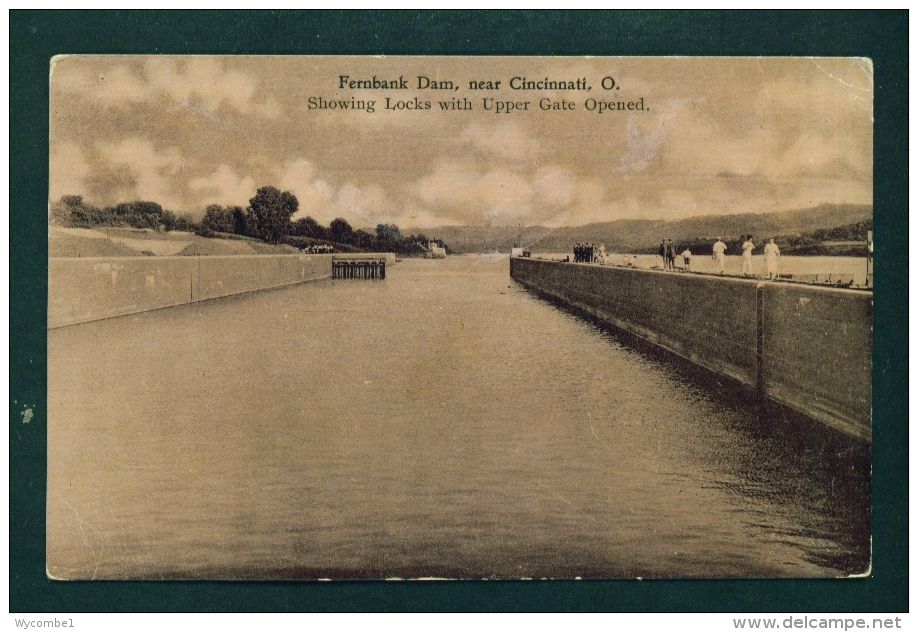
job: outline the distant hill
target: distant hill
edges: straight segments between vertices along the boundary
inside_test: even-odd
[[[776,239],[783,254],[792,255],[808,255],[867,256],[868,252],[867,242],[868,238],[868,232],[873,229],[873,218],[854,223],[829,229],[821,229],[800,235]]]
[[[522,232],[521,244],[527,246],[545,237],[552,229],[540,226],[533,226],[520,228],[516,226],[487,227],[446,226],[422,229],[424,233],[442,240],[448,244],[452,253],[483,253],[502,252],[509,253],[521,230]]]
[[[871,205],[826,204],[813,208],[773,213],[752,213],[733,215],[714,215],[693,217],[680,220],[622,220],[572,227],[550,228],[539,226],[523,227],[521,244],[534,252],[568,252],[576,242],[604,243],[608,252],[654,252],[662,237],[670,238],[677,242],[713,242],[717,236],[730,243],[742,235],[753,234],[757,244],[772,236],[797,236],[854,224],[872,218],[873,210]],[[449,242],[452,252],[509,252],[520,229],[516,227],[443,227],[425,228],[424,232]]]

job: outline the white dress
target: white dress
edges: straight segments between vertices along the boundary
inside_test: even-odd
[[[755,246],[751,240],[748,240],[742,244],[743,253],[742,272],[745,275],[753,275],[752,258],[752,252]]]
[[[716,241],[713,247],[713,254],[716,264],[716,272],[722,274],[724,271],[724,265],[726,245],[720,241]]]
[[[767,243],[764,248],[764,253],[766,264],[767,274],[769,278],[773,278],[777,277],[778,258],[780,255],[779,247],[773,243]]]

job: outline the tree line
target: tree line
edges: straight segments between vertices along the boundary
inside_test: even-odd
[[[448,246],[440,240],[431,240],[423,233],[403,235],[396,224],[378,224],[374,234],[360,229],[354,230],[346,220],[336,217],[326,228],[309,216],[291,220],[299,209],[298,200],[292,193],[268,186],[259,189],[246,208],[235,206],[208,205],[200,222],[195,222],[189,214],[177,215],[154,202],[140,201],[118,204],[114,206],[99,208],[85,202],[81,196],[67,194],[51,207],[51,220],[61,225],[90,228],[101,226],[117,226],[168,231],[177,230],[191,231],[203,237],[218,237],[222,234],[243,236],[262,240],[269,243],[284,243],[301,248],[329,243],[344,244],[354,249],[375,252],[393,252],[407,256],[422,256],[432,241],[449,252]]]
[[[81,195],[66,195],[51,206],[51,222],[62,225],[75,227],[92,228],[97,226],[128,227],[143,229],[149,228],[156,230],[193,230],[194,222],[190,214],[179,215],[164,209],[157,202],[143,201],[126,202],[100,208],[85,202]]]

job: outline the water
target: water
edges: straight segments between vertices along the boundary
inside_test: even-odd
[[[628,347],[612,335],[533,296],[509,279],[507,257],[465,256],[438,260],[407,260],[394,266],[385,281],[324,281],[49,331],[48,565],[51,576],[72,578],[609,577],[837,576],[863,571],[869,564],[868,450],[799,417],[760,413],[741,392],[664,355]]]

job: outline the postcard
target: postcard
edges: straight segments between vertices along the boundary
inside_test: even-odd
[[[739,57],[492,57],[71,55],[53,58],[50,69],[47,575],[58,580],[206,579],[759,578],[864,576],[871,573],[871,367],[873,331],[873,65],[865,58]]]

